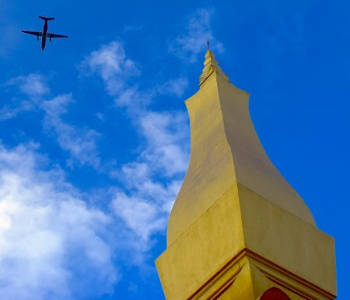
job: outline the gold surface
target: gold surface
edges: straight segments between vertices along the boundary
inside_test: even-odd
[[[278,287],[292,299],[334,299],[336,294],[336,283],[334,249],[333,239],[316,228],[312,215],[305,203],[271,163],[259,141],[249,115],[248,94],[232,85],[219,67],[212,52],[208,50],[198,92],[186,101],[191,123],[191,157],[188,171],[169,218],[167,237],[167,249],[156,261],[158,271],[167,299],[257,299],[269,288]]]

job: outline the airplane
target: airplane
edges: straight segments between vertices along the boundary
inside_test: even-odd
[[[68,38],[68,36],[66,35],[55,34],[47,32],[48,28],[48,21],[54,20],[56,18],[39,16],[40,19],[44,20],[43,30],[42,32],[30,31],[22,30],[23,33],[34,35],[38,38],[36,39],[39,40],[41,36],[42,40],[41,47],[42,50],[44,50],[46,45],[46,41],[48,37],[51,43],[53,37],[54,38]]]

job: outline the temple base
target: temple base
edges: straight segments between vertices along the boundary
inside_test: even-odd
[[[277,288],[291,299],[310,299],[325,300],[335,299],[336,291],[334,248],[333,239],[313,226],[276,206],[240,184],[234,186],[224,194],[193,224],[157,259],[156,263],[165,294],[167,299],[223,299],[242,300],[271,299],[263,296],[266,291],[272,288]]]
[[[335,299],[335,296],[319,288],[313,284],[283,269],[271,262],[266,260],[257,254],[252,252],[247,249],[245,249],[236,256],[226,265],[189,297],[186,299],[218,299],[222,300],[227,299],[233,300],[238,299],[254,300],[259,299],[275,299],[268,297],[266,291],[277,289],[281,292],[277,299],[282,300],[281,295],[285,295],[285,299],[297,300],[304,299],[311,299],[324,300]]]

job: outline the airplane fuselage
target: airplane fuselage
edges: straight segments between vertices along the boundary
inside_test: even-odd
[[[36,36],[37,40],[40,40],[40,38],[42,39],[41,44],[41,49],[44,50],[46,46],[46,42],[49,37],[50,41],[50,43],[53,38],[68,38],[68,36],[66,35],[50,33],[48,31],[48,21],[54,20],[56,18],[50,17],[39,16],[40,19],[44,20],[43,28],[42,31],[38,32],[39,31],[34,31],[22,30],[23,33],[30,34]]]
[[[44,50],[46,45],[47,34],[46,36],[48,29],[48,22],[46,19],[43,26],[42,39],[42,43],[41,47],[43,51]]]

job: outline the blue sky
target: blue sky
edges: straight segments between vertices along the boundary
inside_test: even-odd
[[[46,1],[0,0],[0,294],[7,299],[164,299],[153,261],[165,248],[165,236],[168,213],[186,171],[189,155],[189,122],[183,101],[197,91],[205,49],[205,41],[209,39],[221,67],[235,85],[251,93],[250,106],[252,117],[261,141],[272,161],[303,198],[313,213],[319,228],[335,237],[336,247],[339,299],[350,299],[346,284],[347,272],[350,266],[346,256],[349,250],[347,222],[350,205],[348,199],[350,66],[349,2],[340,0],[334,1],[299,0],[291,1],[176,1],[172,3],[161,1],[62,1],[54,0]],[[51,32],[70,35],[68,40],[54,40],[43,53],[34,37],[23,35],[20,30],[41,30],[42,24],[37,15],[55,16],[49,27]]]

